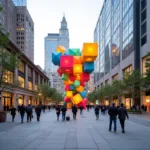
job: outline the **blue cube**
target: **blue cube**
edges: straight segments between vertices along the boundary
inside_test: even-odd
[[[86,97],[86,93],[87,94],[85,90],[79,94],[82,96],[80,97],[85,98]]]
[[[70,86],[70,90],[74,91],[75,90],[75,86],[71,84]]]
[[[94,70],[94,62],[86,62],[83,64],[84,68],[84,72],[92,73]]]
[[[62,53],[60,52],[52,52],[52,60],[53,64],[59,66],[60,64],[60,58],[62,55]]]

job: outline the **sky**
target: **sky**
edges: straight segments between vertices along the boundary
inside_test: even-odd
[[[40,65],[44,70],[44,39],[47,35],[49,33],[59,33],[60,23],[62,19],[64,12],[68,24],[70,43],[70,48],[78,48],[82,49],[82,46],[84,42],[93,42],[94,40],[94,31],[101,9],[104,0],[28,0],[27,3],[27,7],[32,18],[34,22],[34,52],[35,58],[34,56],[34,61],[36,65]]]

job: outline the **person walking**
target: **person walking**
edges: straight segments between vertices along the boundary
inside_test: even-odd
[[[60,108],[58,104],[56,107],[56,113],[58,122],[59,120],[60,112]]]
[[[12,118],[12,122],[14,122],[15,117],[16,113],[16,108],[13,106],[10,110]]]
[[[25,111],[26,111],[25,106],[22,104],[19,109],[19,110],[21,117],[21,123],[23,123]]]
[[[29,122],[31,122],[32,118],[32,106],[30,104],[26,107],[27,117],[27,122],[31,121]]]
[[[117,128],[117,120],[118,110],[116,106],[115,107],[115,103],[112,103],[112,106],[109,108],[108,113],[110,117],[109,130],[111,133],[112,123],[113,121],[114,123],[114,132],[116,132]]]
[[[100,109],[98,105],[96,105],[95,110],[96,120],[100,119],[99,118],[99,111]]]
[[[37,117],[37,121],[40,121],[41,110],[42,110],[41,106],[39,104],[35,109],[35,110]]]
[[[83,106],[78,107],[80,108],[80,115],[84,114],[83,113]]]
[[[65,121],[66,113],[67,109],[66,109],[65,105],[61,108],[62,114],[62,121]]]
[[[76,105],[73,105],[72,107],[73,119],[76,120],[77,110],[77,109]]]
[[[124,130],[125,124],[125,122],[126,116],[128,120],[129,118],[129,117],[126,109],[123,104],[122,102],[121,105],[118,111],[118,119],[120,120],[120,124],[122,129],[122,133],[125,133],[125,128]]]

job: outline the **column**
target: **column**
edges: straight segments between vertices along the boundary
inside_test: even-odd
[[[28,66],[29,65],[25,64],[25,88],[28,89]]]
[[[40,84],[40,75],[38,73],[38,87]]]
[[[27,106],[28,104],[28,95],[25,95],[24,98],[24,105]]]
[[[13,104],[16,108],[18,105],[18,94],[16,93],[14,93],[12,97],[13,101],[12,99],[13,103]]]
[[[33,85],[33,92],[35,89],[35,71],[33,69],[33,83],[32,81]]]

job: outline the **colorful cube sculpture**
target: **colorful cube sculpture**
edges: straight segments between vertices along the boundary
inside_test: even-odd
[[[70,103],[71,99],[66,97],[64,98],[64,102],[68,103],[69,101]]]
[[[73,91],[76,89],[74,85],[72,83],[70,86],[70,90]]]
[[[81,54],[80,49],[76,48],[71,48],[73,49],[69,49],[69,54],[72,56],[81,56]]]
[[[79,74],[81,74],[83,70],[82,69],[82,65],[80,64],[75,64],[73,67],[73,73],[74,75]]]
[[[68,98],[72,98],[73,96],[73,92],[71,91],[66,91],[66,97]]]
[[[94,62],[88,62],[84,63],[84,72],[92,73],[94,70]]]
[[[90,74],[88,73],[83,72],[81,76],[81,80],[85,82],[88,82],[90,78]]]
[[[81,56],[75,56],[73,57],[74,61],[74,64],[82,64],[82,60]]]
[[[65,85],[65,91],[69,91],[70,89],[70,85]]]
[[[81,98],[80,94],[76,94],[76,95],[72,97],[72,103],[76,105],[80,103],[81,101],[82,103],[82,96]]]
[[[62,55],[61,51],[60,53],[52,52],[52,60],[53,64],[59,66],[60,64],[60,59]]]
[[[74,81],[76,78],[72,73],[69,78],[71,81]]]
[[[59,67],[57,71],[60,76],[62,76],[63,73],[60,67]]]
[[[60,53],[64,54],[66,50],[64,46],[58,46],[56,51],[58,52],[62,52]]]
[[[60,66],[63,72],[66,73],[73,71],[73,56],[67,56],[63,55],[62,57],[61,55],[60,62]]]
[[[69,79],[69,75],[65,73],[63,75],[62,73],[61,79],[64,80],[64,81]]]
[[[84,87],[82,86],[78,86],[76,89],[76,91],[81,93],[84,89]]]
[[[79,80],[75,80],[73,84],[75,87],[81,86],[80,85],[80,81]]]
[[[82,98],[85,98],[87,93],[86,92],[85,90],[80,93],[80,94]]]
[[[96,58],[98,55],[98,43],[84,43],[83,46],[82,54],[82,58],[83,62],[93,62]]]

